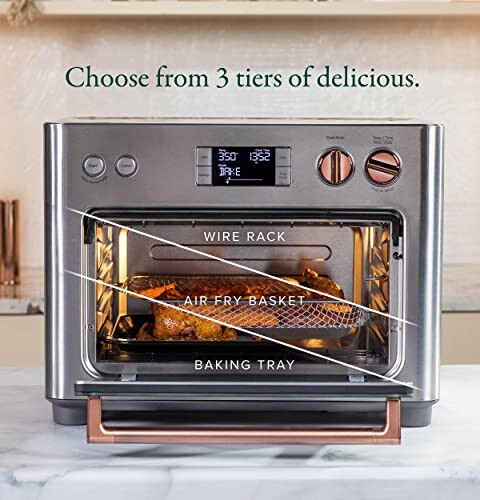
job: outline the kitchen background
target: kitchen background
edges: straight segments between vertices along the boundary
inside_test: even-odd
[[[284,18],[259,19],[207,18],[175,19],[76,18],[41,19],[21,28],[12,28],[0,14],[0,100],[1,104],[0,123],[0,198],[18,198],[20,202],[20,259],[22,278],[38,283],[43,263],[43,203],[42,122],[69,116],[86,116],[305,117],[411,117],[444,123],[446,128],[444,321],[442,355],[443,362],[480,363],[480,334],[478,330],[480,303],[480,172],[478,160],[480,137],[480,17],[338,18],[311,17],[302,19]],[[71,66],[88,64],[97,72],[154,72],[161,63],[178,72],[206,72],[214,76],[217,67],[226,65],[232,72],[248,68],[261,72],[289,72],[313,63],[319,69],[327,64],[339,69],[348,64],[364,72],[374,68],[387,73],[414,73],[421,86],[413,89],[265,89],[239,89],[233,86],[223,89],[72,89],[65,84],[64,73]],[[37,365],[43,362],[42,316],[38,315],[0,316],[0,365]]]

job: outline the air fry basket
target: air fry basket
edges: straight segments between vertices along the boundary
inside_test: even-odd
[[[165,299],[158,297],[162,302],[171,303],[185,311],[190,311],[234,326],[258,330],[313,329],[328,329],[332,330],[328,336],[331,338],[334,330],[340,331],[339,336],[347,334],[351,328],[358,327],[364,324],[368,318],[368,312],[361,308],[339,301],[304,298],[302,304],[288,305],[275,305],[257,304],[253,305],[247,300],[240,300],[238,304],[233,305],[215,304],[214,300],[207,300],[205,304],[186,304],[184,299]],[[254,276],[203,276],[199,277],[179,276],[172,277],[150,276],[132,276],[123,284],[124,288],[137,294],[149,288],[158,288],[173,282],[179,293],[204,287],[227,288],[242,285],[268,285],[268,290],[264,296],[301,296],[307,294],[303,289],[277,280]]]

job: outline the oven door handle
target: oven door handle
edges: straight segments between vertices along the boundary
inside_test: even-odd
[[[189,427],[132,427],[108,426],[103,423],[102,416],[102,400],[100,396],[89,396],[87,403],[87,438],[89,443],[139,443],[146,444],[197,443],[250,444],[254,443],[271,444],[400,444],[401,436],[401,411],[399,398],[391,398],[386,400],[386,417],[385,424],[381,427],[363,428],[317,428],[253,427],[245,429],[210,427],[195,428]]]

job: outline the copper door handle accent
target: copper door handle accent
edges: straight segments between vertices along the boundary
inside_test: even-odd
[[[400,402],[399,398],[386,399],[386,420],[384,427],[362,428],[319,428],[288,429],[279,427],[238,429],[212,428],[160,427],[153,428],[147,427],[143,428],[114,426],[108,426],[102,423],[102,399],[98,396],[89,396],[87,403],[87,439],[89,443],[134,443],[141,444],[202,443],[211,443],[251,444],[255,443],[274,444],[400,444],[401,437]]]

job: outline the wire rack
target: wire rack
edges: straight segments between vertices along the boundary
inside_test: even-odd
[[[159,288],[172,283],[180,294],[211,289],[218,289],[218,295],[222,296],[223,290],[232,290],[233,297],[243,288],[259,286],[264,287],[264,299],[268,302],[270,298],[278,299],[282,297],[303,297],[301,305],[298,301],[293,305],[285,305],[275,299],[276,304],[263,303],[258,296],[254,305],[246,297],[233,304],[226,304],[222,299],[216,302],[212,296],[200,304],[185,303],[185,299],[167,299],[159,295],[158,299],[166,303],[172,303],[186,311],[190,311],[212,319],[238,327],[259,329],[270,328],[351,328],[363,325],[368,320],[368,312],[358,307],[325,298],[320,295],[316,299],[304,289],[275,280],[256,276],[168,276],[132,276],[122,286],[127,290],[140,294],[143,290]]]

